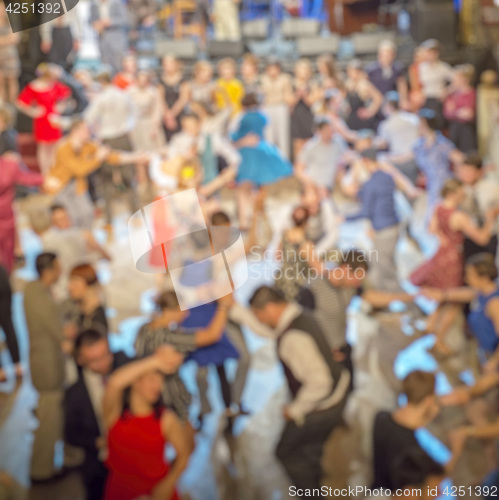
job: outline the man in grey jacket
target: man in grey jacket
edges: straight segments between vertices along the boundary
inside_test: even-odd
[[[39,425],[34,434],[31,470],[31,477],[35,480],[43,480],[48,479],[55,475],[57,471],[54,464],[54,453],[56,442],[63,439],[63,412],[62,408],[64,377],[64,358],[63,349],[64,341],[62,320],[57,306],[52,296],[51,289],[60,276],[61,269],[56,255],[52,253],[41,253],[36,260],[36,267],[39,279],[28,283],[25,290],[24,307],[29,337],[30,353],[30,367],[33,386],[39,392],[39,397],[36,415],[39,421]]]

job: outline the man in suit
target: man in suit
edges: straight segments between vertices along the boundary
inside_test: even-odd
[[[77,382],[66,391],[65,400],[65,427],[64,432],[66,441],[70,444],[85,449],[85,458],[81,470],[87,493],[86,500],[98,500],[102,499],[107,474],[107,470],[103,462],[106,444],[102,419],[102,404],[107,378],[114,370],[128,362],[129,358],[122,352],[111,353],[106,336],[95,330],[85,330],[78,335],[75,341],[75,355],[79,368],[79,376]]]
[[[58,472],[54,464],[54,456],[56,443],[62,439],[63,425],[63,413],[62,409],[64,380],[65,376],[63,350],[68,342],[64,340],[62,319],[56,303],[53,298],[51,290],[60,277],[61,267],[56,254],[47,252],[39,255],[36,260],[36,268],[39,279],[27,284],[24,297],[24,308],[29,336],[30,356],[30,367],[32,382],[39,395],[38,405],[35,413],[39,421],[39,425],[34,434],[31,468],[31,479],[36,480],[43,480],[50,479]]]

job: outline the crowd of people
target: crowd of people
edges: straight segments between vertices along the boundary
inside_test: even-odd
[[[432,302],[423,326],[415,320],[415,337],[435,335],[431,353],[439,363],[458,355],[447,334],[457,327],[465,345],[480,362],[472,385],[459,384],[443,398],[436,395],[435,373],[412,371],[400,385],[407,402],[395,410],[378,412],[372,427],[372,486],[394,492],[409,486],[429,491],[453,471],[469,438],[485,441],[496,486],[495,442],[499,436],[497,389],[499,385],[499,294],[497,264],[498,166],[479,146],[477,123],[477,100],[473,65],[450,66],[440,59],[439,42],[430,39],[417,48],[409,69],[397,61],[397,48],[390,40],[380,43],[376,62],[349,61],[342,72],[332,56],[298,60],[289,75],[278,60],[261,61],[249,52],[241,60],[197,61],[190,72],[174,55],[164,55],[158,68],[144,70],[136,54],[127,52],[130,39],[121,28],[124,5],[108,0],[93,5],[92,23],[100,38],[102,64],[96,72],[81,68],[71,69],[70,54],[79,47],[68,28],[76,21],[67,15],[43,28],[42,39],[47,61],[38,66],[36,77],[19,90],[18,36],[8,32],[4,6],[0,6],[0,319],[11,361],[0,368],[0,381],[29,377],[39,395],[30,472],[33,484],[50,480],[62,472],[53,458],[58,441],[84,452],[75,469],[81,472],[88,500],[180,499],[177,484],[196,446],[196,435],[213,406],[208,395],[208,369],[216,367],[228,433],[237,419],[252,414],[243,397],[251,360],[243,328],[273,341],[289,392],[289,401],[281,412],[285,422],[275,453],[299,498],[321,489],[321,455],[332,430],[345,422],[345,409],[357,386],[354,348],[347,336],[349,305],[358,296],[373,315],[399,302],[418,320],[424,315],[417,305],[421,296]],[[172,206],[149,212],[158,253],[151,251],[148,266],[157,273],[156,311],[136,333],[134,359],[110,349],[111,330],[98,263],[112,258],[110,247],[116,238],[113,222],[124,198],[129,216],[155,200],[195,189],[207,227],[235,227],[242,234],[249,265],[269,254],[280,271],[272,283],[258,283],[248,303],[237,302],[232,293],[185,310],[164,269],[179,257],[184,264],[216,243],[193,235],[178,246],[165,245],[176,229],[162,210],[174,217]],[[39,236],[43,250],[36,258],[37,279],[24,285],[24,311],[29,339],[29,360],[22,360],[13,321],[11,279],[25,259],[17,216],[16,188],[30,185],[29,194],[40,190],[52,203],[29,214],[30,229]],[[449,437],[452,459],[440,465],[422,449],[414,432],[435,419],[442,406],[467,406],[468,425],[454,429]],[[14,115],[31,117],[39,171],[28,170],[19,151]],[[196,363],[200,411],[192,417],[193,398],[179,370],[187,360]],[[186,285],[200,290],[218,269],[209,263],[179,277]],[[417,247],[422,263],[398,263],[396,246],[405,238]],[[341,230],[349,225],[362,235],[363,248],[348,247]],[[136,17],[136,31],[148,31],[153,13],[144,8]],[[269,206],[285,207],[283,220],[270,220]],[[227,359],[238,360],[233,381],[226,369]],[[104,226],[108,242],[97,241],[95,228]],[[165,444],[173,446],[175,459],[166,460]],[[262,237],[262,226],[271,227],[270,243]],[[0,485],[8,489],[7,475],[0,474]]]

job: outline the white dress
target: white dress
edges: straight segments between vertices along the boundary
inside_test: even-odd
[[[127,92],[135,105],[137,116],[134,128],[131,133],[131,138],[135,150],[148,152],[159,148],[165,145],[166,141],[163,128],[161,122],[161,97],[156,87],[150,86],[143,89],[133,85]]]

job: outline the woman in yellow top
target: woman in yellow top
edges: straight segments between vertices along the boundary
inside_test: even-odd
[[[237,68],[236,63],[232,58],[224,58],[219,62],[217,67],[219,76],[220,77],[217,81],[217,86],[216,99],[218,107],[221,109],[231,105],[233,109],[232,116],[238,114],[242,109],[241,101],[244,96],[244,87],[241,81],[235,77]]]

